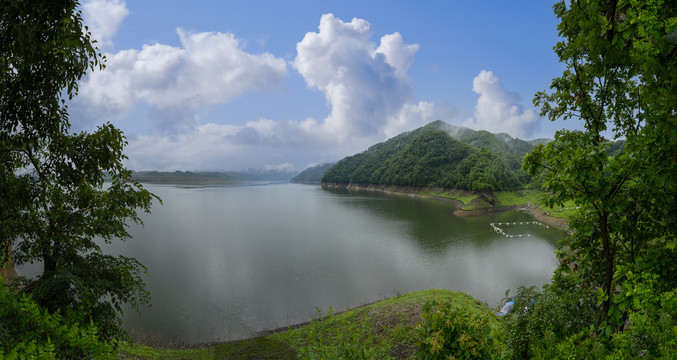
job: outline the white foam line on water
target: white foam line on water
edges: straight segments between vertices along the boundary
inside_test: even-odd
[[[513,237],[530,237],[530,234],[523,234],[525,235],[520,234],[516,235],[508,234],[504,231],[504,229],[498,226],[511,225],[536,225],[543,226],[549,229],[549,226],[543,223],[536,221],[529,222],[511,222],[501,223],[503,222],[495,223],[490,223],[490,225],[494,231],[506,237],[512,238]]]

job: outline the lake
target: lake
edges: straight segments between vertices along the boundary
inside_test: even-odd
[[[380,194],[322,190],[319,186],[282,183],[253,182],[217,187],[144,186],[163,199],[164,205],[155,204],[151,215],[144,217],[145,227],[131,226],[132,239],[106,247],[106,251],[135,257],[149,268],[145,279],[153,305],[138,314],[130,309],[125,312],[124,325],[133,336],[152,341],[196,343],[242,339],[264,330],[282,327],[312,319],[319,309],[355,307],[407,292],[436,288],[466,292],[493,307],[498,306],[507,289],[547,283],[557,265],[554,250],[563,232],[537,224],[501,225],[508,237],[493,230],[490,223],[530,222],[534,219],[521,210],[467,218],[455,217],[453,205],[446,202]]]

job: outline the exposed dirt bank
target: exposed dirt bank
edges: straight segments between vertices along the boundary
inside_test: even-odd
[[[530,213],[530,214],[540,222],[544,223],[551,226],[557,227],[566,231],[570,232],[568,225],[570,219],[564,218],[554,217],[549,215],[545,212],[541,210],[535,205],[530,205],[526,208]]]
[[[454,212],[454,215],[461,217],[469,217],[487,214],[505,211],[511,210],[526,209],[526,207],[522,205],[517,205],[513,206],[499,206],[493,207],[474,210],[463,210],[461,209]]]

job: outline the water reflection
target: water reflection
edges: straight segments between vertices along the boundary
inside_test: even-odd
[[[107,252],[135,257],[150,269],[146,281],[153,305],[139,315],[128,309],[124,324],[134,335],[152,340],[194,343],[240,339],[260,331],[310,320],[317,309],[354,307],[405,292],[436,288],[464,291],[491,305],[496,305],[507,289],[525,285],[539,285],[548,281],[555,266],[554,244],[563,234],[552,229],[522,238],[506,238],[492,231],[490,222],[531,219],[527,214],[516,211],[472,218],[457,218],[452,215],[453,205],[442,202],[381,195],[323,191],[320,187],[294,184],[248,184],[244,186],[189,188],[148,185],[149,190],[163,198],[164,206],[154,206],[152,214],[145,218],[145,227],[131,227],[133,238],[124,243],[115,242],[106,248]]]
[[[409,239],[415,242],[420,249],[435,253],[443,251],[456,244],[470,242],[479,247],[488,246],[493,241],[498,239],[490,224],[496,222],[530,222],[534,220],[528,213],[520,211],[510,211],[463,218],[453,216],[453,212],[457,209],[453,203],[432,199],[425,199],[399,195],[391,195],[361,191],[349,192],[345,190],[333,190],[326,190],[341,199],[340,204],[350,208],[354,211],[361,211],[401,224]],[[555,245],[558,231],[542,226],[536,226],[532,224],[508,225],[514,235],[535,236]]]

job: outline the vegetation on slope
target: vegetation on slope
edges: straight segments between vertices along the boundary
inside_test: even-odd
[[[335,163],[327,163],[308,168],[290,180],[293,183],[317,184],[321,183],[322,178],[328,169],[335,165]]]
[[[473,131],[469,129],[453,127],[440,121],[436,121],[416,130],[401,134],[385,142],[374,145],[366,151],[343,159],[327,171],[322,179],[323,183],[354,184],[367,184],[449,188],[479,191],[484,190],[505,190],[523,187],[529,179],[520,169],[522,156],[527,152],[523,150],[531,147],[528,143],[509,138],[522,147],[514,147],[490,133]],[[453,130],[461,136],[457,140],[448,133]]]
[[[555,273],[552,284],[542,289],[523,288],[518,291],[508,330],[509,348],[523,358],[673,358],[677,352],[677,279],[674,265],[677,261],[677,171],[677,56],[677,8],[673,2],[658,0],[634,1],[595,1],[557,2],[553,8],[560,21],[558,28],[561,40],[554,48],[566,70],[551,82],[550,92],[543,91],[536,94],[534,102],[550,120],[575,119],[580,130],[559,130],[551,143],[537,145],[524,159],[524,170],[540,178],[546,194],[545,203],[550,206],[572,203],[578,208],[570,223],[572,234],[561,242],[558,257],[563,264]],[[614,143],[605,140],[605,135],[626,141]]]
[[[464,349],[497,353],[498,346],[489,347],[489,341],[483,349],[474,346],[474,338],[479,332],[474,331],[475,325],[481,325],[486,339],[500,335],[500,325],[492,310],[467,294],[445,290],[430,290],[407,294],[341,313],[330,308],[324,316],[318,308],[318,318],[304,326],[290,329],[263,337],[197,349],[175,350],[162,350],[139,345],[126,344],[120,357],[124,359],[337,359],[409,359],[427,353],[430,344],[438,344],[442,347],[437,351],[441,354],[445,346],[444,333],[446,320],[441,323],[436,315],[439,310],[462,311],[463,315],[450,323],[459,326],[456,336],[470,339]]]

